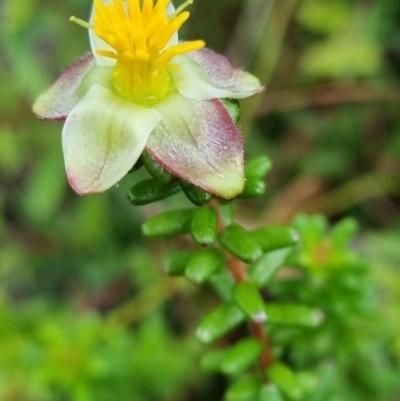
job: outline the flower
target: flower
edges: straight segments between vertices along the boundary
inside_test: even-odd
[[[169,0],[126,0],[95,0],[89,23],[71,16],[71,20],[88,29],[92,51],[67,69],[47,91],[38,98],[32,109],[40,119],[65,120],[62,135],[64,158],[69,183],[76,192],[82,195],[104,191],[119,182],[135,164],[145,148],[157,163],[173,174],[220,198],[231,199],[242,192],[244,184],[244,155],[242,139],[239,131],[220,99],[226,98],[243,99],[263,90],[257,78],[243,71],[234,69],[226,58],[207,49],[203,40],[179,42],[177,32],[191,14],[185,10],[192,0],[175,9]]]

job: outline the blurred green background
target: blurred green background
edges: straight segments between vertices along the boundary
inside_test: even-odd
[[[80,198],[68,187],[64,171],[60,137],[62,123],[37,121],[30,110],[34,100],[69,64],[90,50],[86,30],[68,22],[69,15],[86,18],[91,8],[90,0],[0,0],[0,401],[148,401],[219,400],[225,384],[221,377],[202,375],[197,362],[205,349],[194,339],[194,329],[211,302],[205,291],[165,277],[162,267],[163,256],[170,246],[163,241],[143,241],[139,224],[156,212],[188,203],[178,195],[163,203],[133,208],[127,202],[126,191],[138,178],[129,176],[107,193]],[[263,95],[244,101],[241,124],[249,155],[268,154],[275,164],[268,178],[268,194],[260,200],[236,202],[237,219],[249,228],[264,224],[289,223],[298,212],[323,213],[333,222],[346,215],[356,218],[363,229],[354,246],[369,261],[376,305],[387,337],[385,352],[400,361],[400,6],[399,0],[197,0],[191,8],[192,17],[182,32],[183,38],[205,38],[208,47],[227,55],[237,67],[243,67],[258,75],[267,88]],[[400,400],[400,392],[392,393],[376,401]],[[174,247],[187,246],[185,238]]]

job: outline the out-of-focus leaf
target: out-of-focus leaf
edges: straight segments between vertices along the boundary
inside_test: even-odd
[[[275,362],[267,368],[267,375],[273,383],[277,385],[282,392],[292,400],[296,401],[301,399],[303,395],[303,390],[296,376],[288,366],[280,362]]]
[[[245,317],[244,313],[235,304],[222,304],[215,309],[208,313],[199,326],[196,331],[196,335],[202,342],[207,344],[212,342],[224,335],[244,321]]]
[[[292,248],[290,247],[269,252],[265,254],[257,261],[249,266],[248,270],[247,270],[250,278],[258,287],[262,287],[266,285],[272,278],[278,270],[284,263],[288,255],[292,252]]]
[[[234,289],[234,294],[235,300],[239,307],[241,308],[248,318],[255,322],[260,323],[265,322],[267,319],[264,302],[257,288],[252,283],[248,282],[243,282],[237,284]]]
[[[257,396],[259,393],[261,388],[261,384],[259,380],[250,376],[246,376],[241,378],[236,382],[232,385],[231,385],[226,394],[226,401],[253,401],[257,400]]]
[[[229,375],[237,375],[242,373],[252,365],[255,364],[258,358],[262,352],[263,346],[262,342],[256,339],[252,338],[247,338],[237,343],[226,352],[221,362],[221,370],[225,373]]]
[[[198,251],[192,256],[187,265],[185,273],[186,277],[197,284],[201,284],[208,280],[208,279],[223,263],[225,259],[224,253],[217,249],[203,249]]]

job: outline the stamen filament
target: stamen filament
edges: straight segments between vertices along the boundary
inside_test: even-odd
[[[170,19],[172,19],[176,17],[184,10],[190,5],[194,3],[194,0],[187,0],[187,1],[178,7],[174,12],[174,13],[169,16]]]
[[[83,20],[75,17],[76,16],[71,16],[69,20],[69,21],[77,24],[78,25],[83,27],[87,29],[93,29],[94,27],[94,26],[86,21]]]

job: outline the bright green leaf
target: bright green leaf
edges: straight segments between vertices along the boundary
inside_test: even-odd
[[[189,261],[185,273],[186,277],[197,284],[201,284],[205,282],[223,263],[225,259],[225,255],[220,250],[214,249],[204,249],[196,252]]]
[[[248,282],[243,282],[237,284],[234,290],[234,294],[235,300],[239,307],[241,308],[248,318],[255,322],[261,323],[267,321],[267,315],[266,315],[264,302],[257,288],[252,283]]]
[[[218,224],[218,217],[217,213],[215,209],[209,206],[205,206],[196,209],[193,214],[193,218],[191,224],[191,232],[193,240],[200,245],[204,245],[207,246],[211,245],[216,241]]]
[[[252,237],[250,233],[240,226],[236,224],[232,224],[224,229],[219,235],[219,240],[222,246],[231,253],[240,259],[246,262],[250,263],[255,261],[260,258],[263,252],[261,247],[256,240]]]
[[[262,342],[254,338],[247,338],[237,343],[228,350],[225,354],[221,363],[221,369],[225,374],[232,375],[237,375],[242,373],[252,365],[255,364],[262,352],[263,348]]]
[[[151,218],[143,224],[142,229],[144,235],[148,237],[166,236],[183,234],[190,232],[190,227],[192,215],[192,209],[183,209],[181,210],[175,210],[167,212],[161,214]]]
[[[231,386],[228,390],[226,394],[226,401],[254,401],[256,400],[261,388],[261,384],[259,380],[253,377],[245,376],[240,379]]]
[[[233,304],[222,304],[207,314],[196,331],[197,337],[204,343],[208,344],[216,340],[227,333],[245,320],[245,316],[239,307]]]
[[[265,286],[272,278],[278,270],[284,263],[288,255],[292,252],[292,248],[290,247],[269,252],[265,254],[257,261],[253,264],[249,266],[248,270],[248,274],[251,280],[259,287]]]
[[[260,244],[264,252],[272,251],[273,250],[283,248],[294,245],[299,241],[300,237],[297,231],[291,227],[283,226],[266,226],[268,227],[263,227],[251,232],[251,234],[256,241]]]
[[[292,400],[296,401],[301,399],[303,395],[303,390],[296,376],[288,366],[280,362],[275,362],[267,368],[267,375],[273,383],[277,385],[282,392]]]

